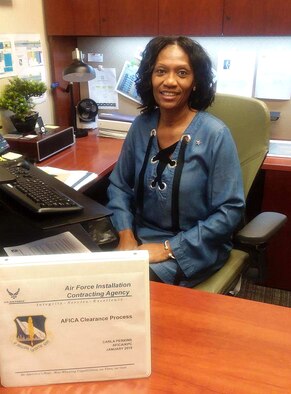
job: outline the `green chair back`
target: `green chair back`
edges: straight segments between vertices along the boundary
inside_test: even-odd
[[[221,119],[230,129],[236,145],[241,166],[244,188],[245,197],[247,197],[250,189],[267,153],[269,145],[270,121],[270,115],[266,105],[261,101],[256,99],[226,94],[216,94],[215,101],[208,111],[210,113]],[[203,282],[194,287],[196,289],[209,292],[225,294],[234,289],[240,278],[242,273],[247,266],[249,261],[249,254],[244,251],[233,249],[230,254],[229,258],[223,267]]]
[[[221,94],[217,93],[213,104],[207,111],[221,119],[229,128],[235,141],[241,166],[245,196],[246,198],[257,173],[261,166],[269,147],[270,131],[270,114],[265,103],[257,99],[245,97],[226,94]]]

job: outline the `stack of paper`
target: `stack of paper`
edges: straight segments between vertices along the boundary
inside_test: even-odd
[[[116,138],[120,139],[124,139],[135,117],[133,116],[117,113],[100,113],[98,117],[98,123],[99,135],[103,137]]]
[[[43,238],[35,241],[20,245],[9,247],[3,247],[8,256],[19,256],[40,255],[68,253],[86,253],[91,251],[83,245],[73,234],[68,231],[63,233],[48,237]]]
[[[121,139],[125,139],[128,130],[126,131],[109,130],[105,129],[99,129],[99,136],[102,137],[112,138]]]
[[[49,174],[54,176],[59,180],[76,190],[80,190],[81,188],[92,181],[98,177],[99,176],[95,173],[79,170],[66,170],[48,166],[43,166],[45,167],[38,167],[42,170]]]

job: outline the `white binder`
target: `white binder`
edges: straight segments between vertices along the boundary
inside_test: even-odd
[[[72,382],[135,378],[150,376],[151,370],[149,288],[149,276],[148,253],[144,251],[131,251],[127,252],[111,252],[11,257],[0,257],[0,365],[1,385],[6,386],[28,386]]]

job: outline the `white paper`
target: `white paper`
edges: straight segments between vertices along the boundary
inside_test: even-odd
[[[79,253],[90,252],[71,232],[66,232],[53,236],[47,237],[33,242],[11,247],[5,247],[4,249],[8,256],[19,256],[38,255],[49,254],[72,253]]]
[[[285,157],[291,158],[291,141],[287,140],[270,140],[269,145],[269,149],[268,156]]]
[[[15,160],[21,157],[23,155],[16,153],[12,152],[8,152],[4,154],[3,153],[2,158],[3,158],[7,160]]]
[[[100,128],[99,132],[99,136],[102,137],[110,138],[121,139],[125,139],[125,138],[127,134],[126,132],[119,131],[107,130],[103,129],[102,131]]]
[[[98,177],[99,176],[95,173],[90,172],[81,170],[66,170],[48,166],[41,167],[37,167],[49,174],[54,176],[59,180],[76,190],[79,190],[84,186],[92,181]]]
[[[91,62],[96,62],[103,63],[103,54],[101,53],[88,53],[88,61]]]
[[[116,68],[108,68],[98,67],[100,68],[95,68],[96,78],[88,82],[89,93],[89,97],[97,103],[100,110],[105,109],[118,109],[118,96],[115,91],[116,79]]]
[[[148,376],[151,370],[148,259],[148,253],[144,251],[136,252],[108,252],[72,255],[54,255],[54,260],[49,260],[47,256],[0,258],[0,332],[0,372],[2,386],[28,386],[58,383],[135,378]]]
[[[255,70],[255,62],[256,56],[254,51],[230,51],[228,52],[221,52],[218,54],[217,77],[217,92],[251,97],[253,92],[253,85]]]
[[[265,51],[260,53],[258,59],[255,93],[255,97],[265,99],[275,99],[288,100],[290,99],[291,85],[291,57],[290,52],[273,51]]]

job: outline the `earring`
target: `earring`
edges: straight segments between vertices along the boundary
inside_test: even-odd
[[[195,92],[196,90],[196,86],[194,86],[192,90]]]

